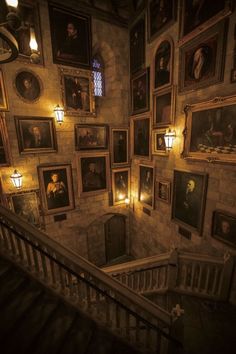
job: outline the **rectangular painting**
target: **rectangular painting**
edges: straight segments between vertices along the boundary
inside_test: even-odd
[[[144,18],[140,18],[132,27],[130,31],[130,73],[132,74],[139,70],[143,68],[145,64],[145,20]]]
[[[194,90],[212,85],[222,81],[223,79],[226,38],[227,21],[222,21],[184,45],[180,49],[179,81],[179,92],[193,91]]]
[[[140,73],[136,74],[135,76],[131,81],[131,98],[132,114],[136,114],[150,110],[149,109],[149,69],[146,69]]]
[[[198,1],[186,0],[182,0],[181,7],[180,32],[180,38],[179,44],[182,44],[190,40],[200,33],[206,30],[225,17],[231,14],[233,5],[233,0],[216,0],[213,5],[212,0],[204,0]]]
[[[113,201],[113,205],[116,205],[125,203],[125,200],[130,198],[130,168],[121,168],[119,169],[113,169],[112,172],[112,181]]]
[[[170,87],[164,89],[153,95],[153,102],[154,108],[153,120],[154,118],[153,125],[156,127],[168,126],[168,125],[172,124],[174,120],[175,108],[175,87]]]
[[[167,155],[166,146],[164,137],[166,133],[166,129],[158,129],[152,131],[152,147],[153,145],[152,153],[156,155]]]
[[[173,196],[172,207],[172,219],[174,220],[182,226],[201,235],[202,231],[205,209],[205,205],[207,189],[207,185],[208,175],[204,173],[174,170]]]
[[[0,111],[0,166],[8,166],[12,163],[11,162],[10,145],[8,133],[7,129],[6,124],[4,113],[1,113]]]
[[[167,37],[163,38],[159,44],[157,48],[155,53],[155,57],[153,61],[154,71],[154,75],[152,75],[152,79],[153,81],[152,86],[156,90],[165,87],[169,86],[172,82],[173,72],[172,74],[173,68],[173,48],[174,48],[172,39],[171,38],[167,36]]]
[[[150,159],[151,152],[150,151],[150,139],[151,141],[150,132],[150,120],[149,116],[143,116],[139,117],[132,117],[131,122],[131,146],[132,156],[134,156],[138,158],[143,158]]]
[[[0,70],[0,111],[7,111],[8,109],[8,104],[6,92],[4,81],[3,73],[1,69]]]
[[[236,125],[235,121],[236,109],[236,95],[232,96],[218,97],[205,102],[185,106],[186,122],[186,126],[184,132],[185,140],[184,145],[183,158],[203,160],[210,162],[236,163]]]
[[[148,208],[149,208],[153,209],[154,205],[154,170],[153,166],[141,165],[139,167],[139,191],[138,200]]]
[[[54,63],[61,64],[88,69],[91,68],[91,23],[90,16],[65,9],[59,8],[49,4],[49,11],[51,31],[53,58]]]
[[[156,199],[160,201],[162,201],[166,203],[170,204],[171,196],[171,185],[170,181],[161,179],[156,179],[156,186],[155,191]]]
[[[96,124],[98,125],[86,124],[76,124],[75,127],[75,138],[76,150],[80,150],[107,149],[108,147],[108,125],[102,125]]]
[[[82,153],[78,155],[78,162],[79,194],[85,194],[90,195],[108,191],[110,188],[110,173],[109,156],[108,152],[101,153]]]
[[[60,67],[59,69],[61,77],[62,99],[65,110],[67,115],[86,116],[95,116],[95,104],[94,91],[93,76],[92,72],[88,70],[76,69],[68,69]]]
[[[129,162],[129,129],[127,128],[123,128],[119,127],[121,128],[111,128],[110,130],[111,144],[111,162],[113,167],[128,164]]]
[[[212,237],[228,245],[229,246],[236,248],[236,215],[233,215],[227,212],[219,210],[215,210],[213,214],[212,231]]]
[[[36,153],[40,153],[57,152],[57,144],[55,126],[53,118],[39,117],[33,117],[15,116],[15,122],[18,141],[19,151],[21,154]]]
[[[42,209],[45,214],[53,214],[65,212],[74,209],[74,201],[73,186],[71,166],[70,164],[60,164],[56,165],[38,165],[38,171]]]

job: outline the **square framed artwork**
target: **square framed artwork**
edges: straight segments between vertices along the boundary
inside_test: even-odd
[[[109,128],[108,130],[108,125],[97,124],[91,125],[93,124],[76,124],[75,127],[75,142],[76,150],[92,150],[107,149],[108,147],[108,134]]]
[[[131,135],[131,154],[133,157],[145,159],[150,159],[151,157],[151,122],[149,114],[147,115],[138,116],[134,117],[131,117],[130,125]]]
[[[235,125],[236,103],[236,95],[233,96],[217,97],[211,100],[203,102],[185,106],[185,110],[186,120],[184,134],[184,149],[181,157],[192,160],[204,160],[210,162],[230,163],[235,165],[236,161],[236,130]]]
[[[49,10],[51,33],[53,57],[54,63],[67,65],[75,67],[79,67],[87,69],[91,68],[91,20],[90,16],[63,8],[56,7],[52,4],[49,4]]]
[[[189,42],[183,45],[180,49],[179,81],[179,92],[193,91],[194,90],[212,85],[222,81],[223,79],[225,52],[226,39],[227,21],[225,20],[218,23]]]
[[[176,94],[175,86],[171,87],[169,87],[164,89],[157,92],[153,95],[153,106],[154,104],[153,111],[153,126],[156,127],[165,127],[169,125],[173,124],[174,120],[175,110],[175,92]]]
[[[236,215],[234,215],[225,211],[219,210],[215,210],[213,214],[212,227],[212,237],[228,245],[228,246],[236,248]]]
[[[15,123],[18,141],[18,145],[20,154],[38,153],[42,153],[57,152],[57,145],[55,125],[53,118],[39,117],[33,117],[15,116]]]
[[[131,81],[131,105],[132,115],[144,112],[149,110],[149,100],[150,96],[149,93],[150,89],[149,80],[149,68],[148,68],[134,76]]]
[[[130,199],[130,168],[121,168],[117,169],[113,169],[112,172],[112,183],[113,201],[113,205],[124,204],[126,199]]]
[[[8,103],[6,91],[4,81],[3,73],[1,69],[0,70],[0,111],[7,111],[8,109]]]
[[[9,138],[7,129],[6,124],[4,113],[1,113],[0,111],[0,166],[10,166],[11,164],[11,154]]]
[[[92,71],[88,70],[76,69],[72,69],[64,68],[60,67],[59,70],[61,78],[62,99],[66,114],[70,115],[83,116],[96,116],[95,108],[94,85],[93,80],[93,76]]]
[[[139,165],[139,186],[138,199],[143,205],[149,209],[153,209],[154,207],[154,167],[151,165],[141,165],[143,164]]]
[[[203,226],[207,188],[208,175],[205,173],[194,172],[186,171],[174,170],[173,194],[172,205],[172,219],[182,226],[201,235]]]
[[[145,64],[145,17],[141,17],[132,27],[130,30],[130,73],[133,74],[139,70],[143,69],[143,68]]]
[[[59,164],[57,165],[38,165],[38,172],[42,210],[45,215],[51,214],[62,213],[74,209],[74,201],[73,186],[71,164]]]
[[[155,155],[165,155],[166,157],[167,153],[166,146],[164,137],[166,133],[166,129],[154,129],[156,130],[152,130],[152,153]]]
[[[129,129],[127,128],[118,127],[114,128],[110,127],[110,134],[111,144],[110,142],[111,150],[111,163],[113,167],[116,167],[128,164],[129,162]]]
[[[155,191],[156,199],[160,201],[162,201],[168,204],[170,204],[171,200],[171,183],[169,180],[165,180],[157,178],[156,181]]]
[[[92,195],[104,192],[108,192],[110,189],[110,171],[109,152],[99,152],[95,153],[93,152],[86,153],[84,152],[77,155],[78,178],[79,194],[82,195]]]

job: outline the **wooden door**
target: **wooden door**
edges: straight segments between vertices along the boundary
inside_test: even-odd
[[[113,215],[105,224],[105,239],[106,257],[106,261],[108,262],[123,255],[125,255],[126,252],[125,247],[125,217],[120,215]]]

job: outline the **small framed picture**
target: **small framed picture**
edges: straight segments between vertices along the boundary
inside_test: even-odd
[[[156,187],[155,191],[157,200],[163,201],[164,202],[170,204],[171,198],[171,182],[167,180],[159,179],[157,177],[156,182]]]
[[[154,205],[154,170],[153,166],[149,165],[140,165],[139,168],[139,191],[138,198],[140,202],[149,208],[153,209]]]
[[[40,193],[42,204],[42,209],[44,214],[52,214],[64,212],[74,209],[74,199],[72,177],[71,164],[60,164],[56,165],[38,165],[38,172],[40,189]]]
[[[130,168],[121,168],[117,169],[113,169],[112,172],[112,182],[113,200],[113,204],[116,205],[124,203],[126,199],[129,199],[130,191]]]
[[[150,119],[149,115],[145,115],[141,116],[133,117],[131,119],[131,150],[132,156],[134,156],[138,158],[150,159],[151,153],[150,149],[151,139],[150,133],[151,129],[150,124]]]
[[[149,69],[150,68],[146,69],[140,73],[136,74],[134,78],[131,81],[131,86],[132,114],[136,114],[150,110],[149,109]]]
[[[26,103],[33,103],[39,100],[40,96],[42,95],[42,91],[43,87],[41,80],[38,75],[37,75],[32,71],[28,69],[21,69],[23,70],[18,71],[15,77],[13,84],[15,90],[20,99],[21,99]]]
[[[227,212],[219,210],[215,210],[213,214],[212,231],[212,237],[228,245],[229,246],[236,248],[236,215],[231,214]]]
[[[133,25],[130,31],[130,70],[131,74],[132,74],[143,68],[145,64],[145,19],[146,18],[142,17]]]
[[[108,125],[96,124],[97,125],[87,124],[76,124],[75,127],[75,136],[76,150],[92,150],[107,149],[108,147]]]
[[[110,190],[110,171],[109,156],[109,152],[85,153],[86,152],[78,154],[78,167],[79,195],[91,195],[100,193],[105,192]]]
[[[6,91],[4,83],[4,79],[2,70],[0,68],[0,111],[7,111],[8,109],[8,103],[7,98]]]
[[[120,128],[111,128],[110,130],[111,144],[111,162],[113,167],[117,166],[116,167],[130,163],[129,162],[129,155],[128,157],[129,151],[129,130],[128,128],[124,128],[118,127]]]
[[[8,133],[5,120],[4,113],[1,113],[0,111],[0,166],[8,166],[11,164],[11,160],[10,145]]]
[[[53,118],[37,117],[31,117],[15,116],[15,122],[18,141],[19,151],[21,154],[34,153],[40,153],[57,152],[57,147],[56,134],[54,120]]]
[[[156,155],[167,155],[167,153],[165,141],[164,137],[166,133],[166,129],[155,129],[157,130],[152,130],[152,144],[153,150],[152,148],[152,153]]]
[[[173,124],[175,111],[175,87],[170,87],[159,91],[153,95],[154,112],[153,116],[154,122],[153,120],[153,125],[156,127],[160,127],[167,126],[171,124]]]

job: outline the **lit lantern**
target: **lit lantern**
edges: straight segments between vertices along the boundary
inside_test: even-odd
[[[171,129],[169,129],[164,136],[165,144],[167,152],[168,151],[170,151],[172,149],[174,140],[175,140],[176,135],[175,131],[171,131]]]
[[[58,105],[54,108],[54,112],[56,120],[60,125],[64,120],[64,109]]]
[[[35,32],[33,27],[31,27],[30,30],[30,40],[29,44],[32,53],[30,57],[30,61],[35,64],[41,63],[40,62],[40,56],[38,50],[38,44],[36,40]]]
[[[14,170],[14,172],[10,177],[15,188],[20,189],[22,186],[22,175],[16,170]]]

